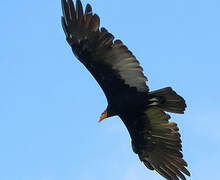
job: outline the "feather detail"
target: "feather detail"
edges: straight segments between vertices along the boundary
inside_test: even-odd
[[[77,20],[76,19],[76,14],[74,5],[72,1],[70,0],[68,0],[68,4],[70,19],[73,21]]]
[[[76,19],[77,19],[79,24],[82,24],[83,22],[83,10],[82,5],[80,0],[76,0]]]
[[[89,24],[88,29],[92,31],[98,31],[99,30],[100,22],[99,16],[96,14],[94,14],[91,19]]]
[[[85,24],[84,23],[84,28],[88,28],[89,25],[93,15],[92,12],[92,7],[88,4],[87,4],[85,12],[84,20]]]

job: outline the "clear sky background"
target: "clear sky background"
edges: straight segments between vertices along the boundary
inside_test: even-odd
[[[60,0],[42,0],[34,1],[20,0],[18,1],[2,1],[0,8],[1,27],[0,32],[0,180],[7,180],[138,180],[164,180],[158,174],[145,168],[136,155],[132,152],[129,135],[125,127],[119,118],[115,117],[104,120],[101,124],[97,123],[99,117],[108,104],[101,89],[91,75],[73,55],[62,30],[60,21],[61,13],[61,5]],[[148,84],[151,90],[170,86],[186,99],[188,107],[184,115],[172,115],[172,120],[178,123],[182,136],[184,157],[188,163],[192,176],[187,179],[202,180],[211,179],[215,180],[220,178],[219,164],[220,158],[220,79],[220,0],[144,0],[140,1],[120,0],[81,0],[84,6],[89,2],[93,7],[94,12],[98,13],[101,19],[101,24],[127,45],[141,63],[149,80]]]

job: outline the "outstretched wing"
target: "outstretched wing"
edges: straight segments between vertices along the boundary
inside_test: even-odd
[[[147,167],[152,170],[155,170],[164,177],[169,180],[178,180],[178,177],[183,180],[187,180],[186,179],[183,174],[190,176],[190,172],[186,169],[187,163],[183,160],[181,140],[177,125],[175,122],[169,122],[170,116],[164,112],[158,107],[154,106],[149,108],[144,111],[134,113],[130,113],[120,116],[127,128],[131,136],[132,140],[132,147],[134,152],[138,154],[140,159],[145,165]]]
[[[63,11],[62,24],[67,40],[76,56],[86,67],[91,73],[98,82],[102,88],[108,100],[109,100],[111,96],[118,96],[123,95],[124,92],[127,91],[135,90],[139,92],[148,92],[148,88],[146,85],[147,78],[143,75],[143,70],[136,58],[120,40],[114,40],[114,36],[110,33],[104,28],[100,28],[100,20],[98,14],[93,14],[91,6],[88,3],[84,13],[80,0],[76,0],[76,9],[72,1],[73,0],[62,0],[62,7]]]

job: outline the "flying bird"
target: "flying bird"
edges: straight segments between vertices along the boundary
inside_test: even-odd
[[[166,112],[178,113],[183,114],[186,107],[185,100],[180,96],[170,87],[163,88],[151,92],[146,84],[147,79],[143,73],[143,69],[138,61],[131,51],[124,45],[122,41],[117,39],[103,27],[100,27],[100,19],[98,15],[93,13],[91,5],[87,4],[84,12],[80,0],[76,0],[75,6],[72,0],[62,0],[62,5],[63,15],[61,19],[63,29],[65,33],[67,41],[71,47],[74,54],[79,60],[90,72],[96,80],[104,92],[107,99],[108,105],[106,109],[100,116],[99,122],[106,118],[113,116],[119,116],[127,128],[131,138],[131,143],[133,151],[137,154],[146,167],[151,170],[155,170],[166,179],[171,180],[186,180],[184,174],[190,176],[190,172],[186,168],[187,164],[183,158],[181,141],[180,136],[179,129],[176,123],[169,121],[170,117]]]

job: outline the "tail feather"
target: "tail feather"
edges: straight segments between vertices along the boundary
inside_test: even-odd
[[[168,87],[164,88],[150,92],[149,94],[156,98],[158,102],[157,104],[162,110],[170,112],[183,114],[185,110],[186,107],[185,100],[174,91],[173,91],[171,87]],[[152,99],[154,99],[153,97]]]

